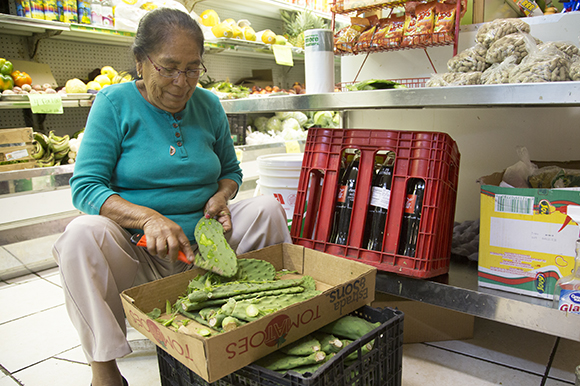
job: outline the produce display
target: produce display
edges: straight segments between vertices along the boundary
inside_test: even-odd
[[[241,19],[237,21],[231,18],[226,19],[222,21],[216,11],[212,9],[205,9],[199,16],[192,12],[192,16],[197,20],[204,33],[204,37],[208,40],[219,38],[224,38],[237,39],[254,42],[259,42],[265,44],[275,44],[292,46],[285,37],[276,33],[269,29],[260,30],[256,32],[251,26],[251,22],[246,19]]]
[[[127,82],[133,80],[133,76],[126,72],[119,72],[110,66],[104,66],[98,71],[93,71],[89,76],[90,80],[86,82],[77,78],[68,79],[63,92],[75,94],[76,93],[95,93],[104,88],[112,84]],[[96,75],[92,75],[96,73]]]
[[[37,132],[33,132],[34,138],[33,142],[34,148],[32,156],[36,161],[38,167],[48,167],[66,164],[70,164],[74,163],[84,134],[84,129],[75,133],[72,138],[68,135],[58,136],[52,131],[47,135]]]
[[[272,115],[266,115],[255,117],[249,122],[250,126],[246,135],[246,144],[251,145],[256,145],[270,143],[283,142],[291,140],[305,140],[308,134],[307,130],[314,126],[331,128],[340,127],[340,115],[338,112],[326,111],[318,111],[316,112],[277,112]]]
[[[475,46],[465,50],[449,60],[447,64],[449,73],[435,74],[426,82],[427,87],[457,86],[464,85],[548,82],[578,80],[577,71],[577,63],[580,59],[580,51],[574,43],[562,41],[550,42],[542,42],[530,34],[530,26],[524,21],[520,19],[498,19],[484,24],[477,30]]]

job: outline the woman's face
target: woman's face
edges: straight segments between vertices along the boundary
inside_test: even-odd
[[[141,61],[137,63],[137,69],[142,75],[145,90],[144,95],[151,104],[170,113],[176,113],[184,109],[187,102],[195,90],[199,78],[189,78],[182,72],[176,79],[164,77],[157,71],[163,67],[170,70],[188,71],[202,67],[200,47],[187,31],[175,30],[169,37],[157,50],[151,53]]]

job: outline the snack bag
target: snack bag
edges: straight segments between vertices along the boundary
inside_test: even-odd
[[[405,21],[405,28],[403,38],[401,44],[402,47],[413,46],[431,43],[434,24],[434,12],[435,3],[419,4],[414,6],[414,12],[407,12],[407,2],[405,5],[406,12]]]
[[[376,50],[382,48],[382,40],[385,34],[388,30],[390,26],[390,18],[381,18],[371,41],[370,48],[372,50]]]
[[[379,24],[379,18],[375,14],[371,16],[367,17],[368,23],[370,27],[362,32],[353,48],[353,52],[360,52],[369,51],[371,42]]]
[[[335,38],[335,47],[340,51],[349,53],[353,53],[353,48],[357,42],[360,36],[370,25],[368,19],[364,18],[356,17],[351,17],[351,25],[345,28],[344,30],[336,40]]]
[[[382,46],[388,48],[396,48],[401,46],[401,41],[403,37],[404,32],[405,20],[405,16],[398,17],[391,17],[388,30],[385,34],[382,40]]]
[[[433,43],[449,43],[454,41],[456,4],[446,3],[437,3],[435,7],[436,16],[435,19],[435,23],[433,31]]]
[[[368,51],[370,47],[372,39],[377,28],[376,24],[369,29],[365,30],[367,31],[362,32],[356,44],[354,45],[353,52],[361,52]]]

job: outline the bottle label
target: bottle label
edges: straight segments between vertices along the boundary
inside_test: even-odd
[[[417,195],[410,194],[412,195],[407,195],[405,204],[404,213],[407,214],[413,214],[415,210],[415,207],[417,199]]]
[[[345,203],[346,201],[346,196],[347,186],[345,185],[341,185],[339,188],[337,198],[337,202],[341,203]]]
[[[388,209],[389,207],[390,198],[391,194],[391,190],[386,188],[378,187],[373,187],[371,195],[370,205],[377,207],[383,208],[384,209]]]
[[[580,290],[568,290],[562,289],[560,293],[559,302],[559,310],[571,313],[580,314]]]

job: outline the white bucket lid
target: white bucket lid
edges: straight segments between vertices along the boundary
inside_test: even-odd
[[[263,155],[258,157],[257,159],[259,167],[261,166],[265,167],[276,168],[282,167],[283,168],[301,168],[303,159],[303,153],[282,153],[278,154]]]

